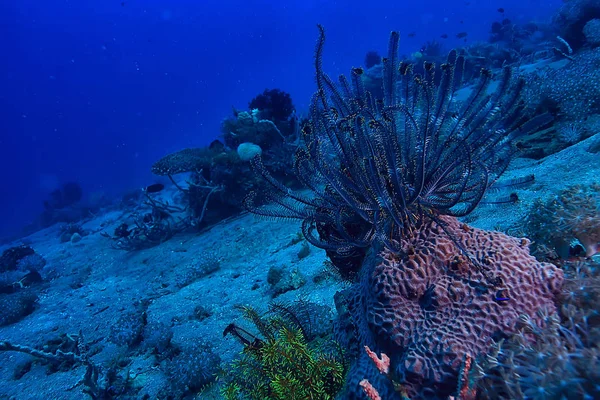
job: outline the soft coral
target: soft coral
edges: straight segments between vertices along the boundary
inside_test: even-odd
[[[537,242],[546,242],[554,247],[559,254],[563,253],[573,239],[577,239],[585,249],[587,258],[600,252],[600,185],[593,184],[588,186],[576,185],[567,188],[547,202],[537,201],[530,212],[527,223],[530,236]]]
[[[574,186],[564,191],[560,194],[556,209],[555,218],[558,221],[557,228],[564,233],[570,234],[578,240],[584,247],[586,251],[586,256],[589,257],[600,252],[600,185],[593,184],[587,187],[581,186]]]

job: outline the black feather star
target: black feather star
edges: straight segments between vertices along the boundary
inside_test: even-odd
[[[512,69],[504,68],[495,91],[489,91],[493,74],[484,68],[466,100],[458,101],[454,93],[461,87],[465,58],[452,50],[445,61],[437,70],[433,63],[425,63],[423,75],[413,73],[412,65],[401,61],[398,53],[399,33],[391,32],[387,57],[383,58],[383,99],[376,99],[364,88],[361,68],[353,68],[349,79],[341,75],[336,83],[322,71],[322,57],[325,40],[324,28],[319,26],[320,33],[315,54],[317,91],[311,100],[310,119],[302,131],[303,143],[296,152],[294,167],[296,176],[309,190],[305,192],[294,192],[273,178],[257,156],[252,161],[253,168],[265,178],[270,190],[262,195],[269,203],[258,207],[254,201],[258,194],[250,193],[245,204],[252,213],[268,217],[300,219],[306,239],[315,246],[345,254],[378,241],[390,249],[395,249],[395,237],[415,227],[425,218],[435,219],[438,215],[464,216],[473,211],[485,194],[504,172],[516,152],[515,141],[552,121],[549,114],[528,118],[521,97],[523,79],[512,79]]]

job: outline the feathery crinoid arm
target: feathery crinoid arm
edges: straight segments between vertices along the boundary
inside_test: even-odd
[[[521,95],[523,80],[513,79],[511,68],[504,68],[498,82],[493,82],[492,72],[483,69],[477,82],[470,87],[468,95],[460,101],[456,94],[463,81],[464,57],[453,50],[438,68],[432,63],[423,63],[423,74],[416,74],[411,64],[400,60],[398,55],[399,33],[391,32],[387,57],[383,58],[383,99],[377,99],[364,88],[362,68],[352,68],[349,78],[342,76],[334,82],[323,70],[322,56],[325,42],[324,28],[319,25],[319,38],[315,49],[316,91],[310,105],[310,119],[302,131],[303,146],[296,152],[294,170],[298,178],[310,191],[310,196],[295,194],[272,178],[258,159],[251,164],[267,181],[271,191],[264,196],[272,204],[250,209],[259,214],[273,217],[296,218],[303,220],[303,232],[309,241],[319,247],[345,252],[354,247],[366,247],[376,240],[393,249],[397,235],[419,223],[420,219],[440,215],[464,216],[471,212],[481,201],[486,192],[504,172],[515,153],[515,140],[534,131],[551,120],[549,116],[527,117]]]

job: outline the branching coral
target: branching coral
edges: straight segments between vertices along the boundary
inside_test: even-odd
[[[189,217],[185,216],[174,216],[175,213],[181,213],[186,210],[157,200],[153,198],[146,192],[144,192],[146,200],[143,206],[150,207],[143,212],[137,209],[130,217],[132,221],[131,225],[124,223],[118,226],[115,230],[112,236],[104,232],[100,234],[105,237],[112,240],[112,248],[130,251],[142,250],[156,246],[170,239],[176,234],[188,229],[192,224]]]
[[[206,148],[198,148],[186,149],[167,155],[156,162],[152,167],[152,172],[158,175],[168,176],[173,183],[185,196],[187,203],[185,209],[189,214],[190,225],[199,226],[204,220],[209,202],[214,194],[225,190],[226,180],[227,173],[223,174],[223,169],[231,175],[237,175],[228,170],[232,169],[237,172],[235,167],[240,165],[240,159],[234,151],[224,151],[222,146],[217,145]],[[187,183],[187,187],[183,187],[175,182],[171,176],[180,173],[191,173]],[[231,189],[237,185],[229,184],[230,194],[229,199],[231,199]]]
[[[0,352],[8,351],[13,352],[18,352],[27,354],[50,363],[52,367],[56,369],[59,366],[70,368],[76,365],[82,365],[86,367],[85,372],[81,380],[77,386],[84,385],[82,392],[87,395],[93,400],[126,397],[134,394],[131,385],[131,380],[128,373],[125,379],[119,377],[114,368],[104,368],[91,360],[88,351],[87,344],[84,340],[81,332],[77,335],[63,335],[69,342],[68,349],[64,351],[59,348],[54,352],[48,352],[48,345],[42,350],[27,346],[17,344],[6,341],[0,341]]]

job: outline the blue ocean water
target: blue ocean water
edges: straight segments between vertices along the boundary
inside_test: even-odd
[[[503,19],[497,8],[506,9],[505,17],[515,21],[547,20],[562,1],[489,1],[397,2],[375,1],[366,8],[362,2],[308,1],[295,2],[241,1],[183,1],[175,4],[137,1],[77,2],[71,1],[45,2],[33,1],[4,2],[1,7],[2,54],[1,73],[1,169],[3,186],[0,236],[15,235],[26,224],[34,222],[48,194],[66,182],[78,181],[86,194],[102,192],[113,198],[132,188],[145,186],[153,179],[149,169],[153,162],[164,155],[182,148],[206,145],[220,136],[220,121],[229,115],[232,107],[244,109],[253,97],[267,88],[279,88],[291,94],[299,112],[305,112],[315,89],[312,62],[317,22],[328,29],[327,71],[335,75],[362,64],[367,50],[385,52],[389,31],[399,30],[402,36],[401,51],[409,55],[429,40],[440,40],[448,49],[465,43],[454,35],[468,31],[468,42],[488,39],[491,22]]]
[[[0,5],[0,400],[77,399],[427,400],[444,399],[596,399],[600,393],[600,0],[446,1],[413,2],[303,1],[43,1],[24,0]]]

